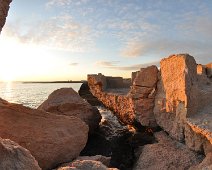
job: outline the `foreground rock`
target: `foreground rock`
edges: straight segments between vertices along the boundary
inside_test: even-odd
[[[188,169],[191,170],[211,170],[212,168],[212,152],[208,153],[203,161],[199,164],[195,166],[193,166],[190,168]]]
[[[95,156],[83,156],[79,157],[75,160],[73,162],[64,164],[55,170],[73,170],[71,169],[78,170],[119,170],[115,168],[108,168],[110,160],[110,157],[100,156],[102,155],[97,155]]]
[[[6,18],[9,10],[9,6],[12,1],[13,0],[0,0],[0,34],[1,32],[1,31],[6,21]]]
[[[16,142],[20,145],[29,150],[38,162],[42,169],[48,169],[53,168],[59,164],[69,161],[77,157],[82,149],[83,149],[87,141],[88,131],[88,127],[83,121],[76,117],[56,115],[51,113],[46,112],[28,108],[21,105],[9,103],[1,99],[0,100],[0,136],[3,138],[8,138]]]
[[[199,164],[202,160],[202,156],[197,155],[196,153],[190,150],[184,145],[178,142],[173,140],[167,136],[164,132],[157,132],[155,136],[159,143],[154,144],[146,145],[144,147],[137,163],[134,169],[135,170],[159,170],[157,169],[165,170],[170,170],[168,169],[177,170],[182,170],[190,168],[192,166]]]
[[[32,156],[28,150],[22,147],[16,143],[8,139],[4,139],[0,138],[0,169],[3,170],[41,170],[37,162],[33,156]]]
[[[56,90],[52,93],[49,95],[48,99],[41,104],[37,109],[41,110],[61,115],[71,116],[75,116],[83,120],[89,127],[90,132],[92,132],[98,127],[99,123],[101,120],[101,116],[98,110],[94,107],[93,107],[87,102],[80,97],[77,92],[76,92],[71,88],[63,88]]]

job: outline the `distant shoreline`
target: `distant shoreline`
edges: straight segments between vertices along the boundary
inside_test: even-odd
[[[27,81],[29,82],[25,81],[27,82],[21,82],[25,84],[38,83],[82,83],[87,81]]]

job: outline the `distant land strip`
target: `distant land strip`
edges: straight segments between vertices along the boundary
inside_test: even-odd
[[[83,80],[80,80],[82,81],[26,81],[21,83],[82,83],[87,81]]]

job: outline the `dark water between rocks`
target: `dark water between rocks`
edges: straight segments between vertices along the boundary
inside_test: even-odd
[[[90,156],[101,155],[111,157],[110,167],[114,167],[123,170],[131,170],[136,161],[137,157],[136,157],[138,149],[141,146],[155,142],[152,132],[156,130],[154,128],[153,131],[138,125],[136,129],[132,127],[124,125],[120,122],[113,112],[105,108],[101,102],[95,97],[91,93],[87,83],[83,83],[79,90],[79,95],[86,100],[92,105],[97,107],[102,117],[99,127],[92,136],[89,136],[87,144],[83,151],[81,153],[82,156]]]
[[[151,132],[145,131],[145,127],[141,131],[137,130],[136,132],[134,128],[129,129],[129,126],[126,126],[120,123],[117,117],[109,110],[103,107],[97,107],[102,115],[102,119],[99,127],[93,135],[89,137],[87,144],[83,151],[81,153],[82,156],[87,156],[102,155],[111,157],[110,167],[115,167],[121,170],[131,170],[135,162],[136,158],[135,150],[140,146],[150,143],[154,143],[154,138]]]

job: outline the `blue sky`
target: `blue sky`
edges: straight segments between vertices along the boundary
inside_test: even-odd
[[[131,72],[148,65],[158,64],[161,59],[175,53],[188,53],[196,58],[196,62],[205,64],[211,62],[212,58],[212,0],[122,0],[38,0],[34,1],[26,0],[13,0],[9,13],[6,24],[0,36],[0,44],[4,44],[4,54],[7,58],[1,68],[7,71],[7,75],[2,74],[0,79],[6,79],[6,77],[16,80],[77,80],[86,79],[87,74],[103,72],[103,74],[108,75],[130,77]]]

